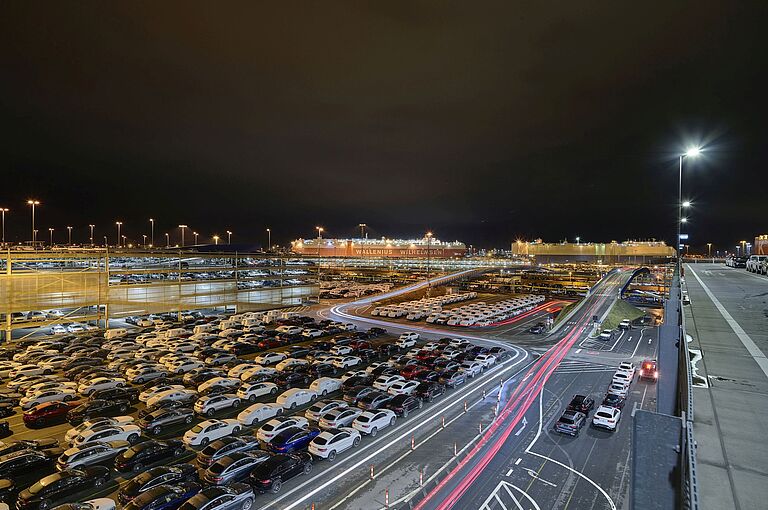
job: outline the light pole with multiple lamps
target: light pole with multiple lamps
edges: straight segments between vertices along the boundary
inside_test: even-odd
[[[683,202],[682,195],[682,185],[683,163],[684,158],[695,158],[700,154],[701,150],[699,147],[691,147],[683,154],[679,155],[678,210],[677,233],[676,241],[677,263],[678,275],[680,274],[681,264],[681,255],[680,251],[681,243],[681,230],[682,224],[687,222],[687,218],[682,217],[683,208],[690,206],[690,201]]]
[[[361,239],[364,239],[365,237],[364,233],[367,226],[367,224],[363,223],[361,223],[358,225],[361,230]]]
[[[36,235],[37,231],[35,228],[35,207],[41,203],[38,200],[30,199],[26,203],[31,206],[32,228],[32,244],[34,245],[36,241]]]
[[[5,244],[5,213],[10,211],[10,209],[6,208],[0,208],[0,212],[2,215],[2,244]]]
[[[121,239],[121,227],[123,223],[121,221],[117,221],[116,223],[117,229],[117,239],[116,243],[118,248],[120,247]]]
[[[181,247],[183,248],[185,244],[185,240],[184,242],[185,236],[185,229],[189,227],[188,226],[184,224],[178,226],[181,230]]]
[[[427,287],[428,289],[427,291],[429,295],[431,288],[431,269],[430,265],[431,259],[431,240],[433,236],[433,232],[426,232],[427,244]]]
[[[213,239],[215,243],[215,245],[219,245],[218,244],[220,237],[218,235],[214,235],[213,238]]]

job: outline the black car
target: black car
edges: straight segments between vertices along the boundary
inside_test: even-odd
[[[529,329],[529,333],[534,334],[540,334],[544,332],[546,328],[545,327],[544,323],[540,322],[533,326]]]
[[[186,407],[171,408],[161,409],[154,411],[140,419],[137,424],[146,432],[150,432],[155,435],[160,434],[165,428],[176,425],[183,424],[191,424],[194,419],[194,413],[193,409]]]
[[[169,440],[165,441],[155,440],[149,440],[132,446],[120,454],[115,459],[115,470],[122,472],[139,472],[146,466],[162,460],[166,461],[172,458],[181,456],[185,451],[182,441],[176,440]]]
[[[429,371],[426,371],[416,375],[415,379],[424,382],[439,382],[441,375],[440,373],[433,370]]]
[[[43,439],[23,440],[13,441],[12,443],[8,444],[3,443],[0,447],[0,457],[14,452],[31,449],[32,450],[42,450],[55,448],[59,446],[58,440],[50,438],[41,438]]]
[[[156,386],[167,385],[184,385],[183,377],[158,377],[141,385],[141,389],[142,391],[150,389]]]
[[[267,492],[278,493],[281,489],[283,483],[301,474],[309,474],[312,470],[312,456],[304,452],[294,454],[277,454],[258,465],[249,475],[249,484],[257,490],[261,492]]]
[[[12,434],[8,421],[0,421],[0,437],[6,437]]]
[[[444,394],[445,392],[445,387],[439,383],[433,382],[423,382],[418,385],[412,394],[419,397],[424,401],[431,402],[435,398]]]
[[[190,409],[196,398],[193,394],[191,400],[162,400],[156,404],[148,407],[139,411],[138,418],[141,419],[154,412],[163,409],[177,409],[186,408]]]
[[[217,377],[223,377],[227,375],[222,371],[208,368],[203,368],[201,369],[195,369],[187,373],[183,377],[183,384],[190,386],[197,386],[210,379]]]
[[[19,404],[14,404],[10,402],[2,402],[0,405],[0,418],[7,417],[13,415],[15,412],[14,406]]]
[[[309,354],[310,350],[305,347],[297,346],[293,346],[289,348],[289,353],[290,353],[289,357],[294,358],[304,358]]]
[[[196,460],[198,465],[203,468],[207,468],[220,458],[233,453],[247,452],[260,449],[260,442],[253,436],[227,436],[214,441],[210,443],[197,453]]]
[[[137,403],[139,400],[139,390],[132,387],[124,387],[120,388],[114,388],[98,390],[91,392],[89,396],[91,400],[125,400],[131,403]]]
[[[355,405],[364,397],[370,393],[376,391],[373,387],[367,386],[357,385],[359,386],[354,386],[344,391],[343,400],[349,404]]]
[[[62,503],[79,500],[77,494],[89,488],[103,486],[110,478],[109,469],[102,466],[94,466],[80,469],[71,469],[46,476],[28,488],[20,492],[16,504],[16,509],[37,509],[44,510],[56,503]]]
[[[298,387],[307,387],[311,379],[308,374],[297,372],[290,372],[283,374],[274,379],[274,383],[282,390]]]
[[[572,398],[571,402],[567,405],[567,410],[576,411],[580,412],[586,415],[594,408],[595,403],[594,399],[587,396],[577,394]]]
[[[374,381],[377,376],[370,375],[368,376],[355,376],[347,378],[342,384],[342,391],[347,392],[347,391],[359,386],[368,386],[372,385]]]
[[[387,330],[383,328],[379,327],[373,327],[368,330],[368,335],[369,333],[370,337],[375,337],[380,336],[387,333]]]
[[[330,363],[318,363],[318,364],[310,366],[309,373],[313,378],[328,377],[333,377],[338,373],[338,369]]]
[[[393,397],[393,396],[387,393],[374,390],[358,400],[357,405],[360,409],[369,410],[376,410],[385,407],[386,403],[390,401]]]
[[[331,342],[323,340],[319,340],[311,343],[310,346],[312,349],[327,352],[335,345],[331,343]]]
[[[202,489],[201,485],[195,482],[185,481],[172,485],[160,485],[147,490],[143,492],[126,505],[124,506],[124,510],[150,510],[161,509],[166,510],[176,509]]]
[[[109,400],[95,399],[86,402],[74,408],[67,413],[67,421],[72,425],[77,425],[90,418],[101,417],[125,415],[131,405],[128,400]]]
[[[16,451],[0,456],[0,478],[9,478],[13,479],[21,475],[30,474],[36,472],[49,472],[53,470],[55,461],[58,456],[62,454],[64,450],[60,448],[54,448],[45,450],[36,450],[28,449]]]
[[[423,406],[423,401],[418,397],[411,395],[397,395],[387,402],[385,406],[388,409],[392,410],[397,415],[406,418],[408,417],[409,413],[422,408]]]
[[[607,394],[603,400],[601,405],[616,408],[622,410],[626,400],[618,395],[612,394]]]

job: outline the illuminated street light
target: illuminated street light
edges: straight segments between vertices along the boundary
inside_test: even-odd
[[[701,149],[698,147],[691,147],[686,151],[685,156],[690,157],[694,157],[698,156],[701,152]]]
[[[271,251],[271,229],[267,227],[266,231],[268,235],[268,251]]]
[[[116,223],[117,227],[117,245],[118,249],[120,247],[121,237],[121,227],[123,223],[121,221],[117,221]]]
[[[185,243],[184,241],[185,229],[189,227],[188,226],[184,224],[178,226],[181,230],[181,247],[184,247]]]
[[[0,208],[0,212],[2,215],[2,244],[5,244],[5,213],[10,211],[10,209],[6,208]]]
[[[691,206],[691,201],[685,201],[682,203],[682,207],[684,208],[687,208]]]
[[[38,200],[31,199],[27,200],[27,205],[31,205],[32,223],[32,238],[33,246],[35,242],[37,230],[35,228],[35,207],[41,203]]]
[[[165,233],[166,241],[166,248],[170,247],[169,234],[170,233]]]
[[[678,274],[680,274],[680,258],[681,225],[687,221],[687,220],[682,217],[682,210],[684,206],[682,196],[682,184],[683,160],[685,157],[694,158],[700,154],[701,150],[699,147],[690,147],[684,154],[679,155],[679,170],[678,203],[678,219],[676,243],[677,261]],[[687,205],[691,205],[689,201]]]
[[[682,224],[687,223],[687,219],[688,218],[684,217],[680,220]]]
[[[707,243],[708,251],[708,258],[711,258],[711,251],[712,243]]]
[[[577,245],[580,243],[580,237],[578,236],[576,237]]]
[[[218,235],[214,235],[213,238],[213,239],[215,243],[215,245],[219,245],[218,244],[220,237]]]
[[[149,218],[150,223],[151,227],[150,241],[151,245],[154,245],[154,222],[155,220],[153,218]]]
[[[68,234],[68,245],[72,246],[72,226],[67,226]]]
[[[94,243],[94,231],[95,225],[93,224],[89,224],[90,232],[90,238],[89,236],[91,247],[93,247]]]
[[[431,245],[431,241],[433,234],[431,231],[426,233],[427,243],[427,275],[428,293],[431,286],[431,272],[430,263]]]
[[[231,245],[231,237],[233,233],[232,231],[227,230],[226,232],[228,236],[228,245]]]
[[[54,228],[48,228],[50,236],[50,246],[53,247],[53,236]]]
[[[359,226],[361,230],[361,239],[364,239],[365,237],[364,232],[367,227],[367,224],[365,223],[361,223],[357,226]]]
[[[324,230],[324,228],[319,226],[317,226],[315,227],[318,232],[318,239],[321,240],[322,238],[322,233]]]
[[[196,232],[193,232],[194,238],[194,245],[197,245],[198,243],[198,235],[200,235]]]

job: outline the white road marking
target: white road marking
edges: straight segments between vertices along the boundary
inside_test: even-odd
[[[519,436],[523,431],[525,428],[527,424],[527,420],[524,416],[522,422],[522,426],[515,434],[515,436]]]
[[[581,352],[583,350],[580,348],[576,350],[575,353],[577,354]]]
[[[522,459],[523,458],[518,458],[515,463],[515,465],[519,465]]]
[[[752,357],[768,378],[768,359],[765,354],[761,351],[751,338],[731,315],[696,273],[689,265],[688,268],[697,280],[720,313]]]
[[[636,400],[633,405],[633,408],[631,412],[631,416],[634,417],[636,412],[638,408],[638,403]]]
[[[514,469],[515,468],[510,467],[507,472],[505,476],[509,477],[513,473]]]
[[[557,487],[557,485],[556,484],[552,482],[542,478],[537,475],[536,472],[531,469],[526,469],[527,473],[533,478],[549,486],[553,487]]]

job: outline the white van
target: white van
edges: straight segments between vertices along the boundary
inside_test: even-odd
[[[286,409],[293,409],[298,406],[307,404],[313,401],[317,398],[317,394],[315,392],[308,389],[300,388],[293,388],[287,390],[277,397],[276,403]]]
[[[262,322],[261,318],[257,318],[253,317],[254,318],[244,318],[241,322],[242,326],[252,328],[250,327],[255,327],[262,326]]]
[[[187,329],[181,328],[173,328],[165,331],[163,336],[166,339],[178,338],[188,333]]]
[[[321,377],[312,382],[309,387],[310,390],[323,397],[330,393],[340,390],[342,385],[341,379],[326,377]]]
[[[193,332],[194,334],[198,334],[210,332],[214,331],[218,327],[216,325],[209,323],[204,324],[198,325],[194,327]]]
[[[233,328],[240,325],[240,321],[232,318],[220,322],[219,326],[221,330]]]
[[[124,328],[116,328],[107,330],[104,334],[104,338],[108,340],[124,336],[128,334],[128,329]]]

